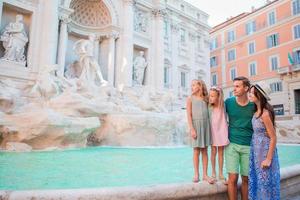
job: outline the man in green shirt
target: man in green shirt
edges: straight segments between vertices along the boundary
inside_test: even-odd
[[[230,143],[225,149],[226,168],[229,177],[228,184],[228,194],[229,200],[237,200],[237,183],[240,173],[242,178],[242,199],[244,200],[248,199],[248,178],[249,164],[250,144],[252,136],[253,131],[251,122],[254,112],[254,104],[248,101],[248,92],[250,88],[250,81],[245,77],[238,77],[234,79],[234,97],[229,98],[225,100],[226,111],[228,116],[229,126],[229,137]]]

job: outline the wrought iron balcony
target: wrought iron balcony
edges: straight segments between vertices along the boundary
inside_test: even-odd
[[[279,68],[277,71],[278,74],[282,75],[298,71],[300,71],[300,63],[296,63],[298,64],[295,64]]]

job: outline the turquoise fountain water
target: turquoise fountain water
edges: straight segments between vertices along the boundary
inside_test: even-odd
[[[0,190],[16,190],[39,189],[87,188],[106,187],[161,184],[174,183],[191,182],[193,174],[192,159],[192,149],[187,147],[177,148],[122,148],[100,147],[88,148],[66,150],[23,153],[0,152]],[[278,148],[281,167],[285,167],[300,163],[300,146],[280,145]]]

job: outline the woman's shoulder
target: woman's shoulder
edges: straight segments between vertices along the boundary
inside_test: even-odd
[[[267,109],[263,109],[262,116],[261,114],[262,118],[270,117],[269,111]]]

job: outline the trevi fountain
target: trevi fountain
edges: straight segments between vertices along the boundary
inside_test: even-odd
[[[209,27],[207,23],[208,15],[202,11],[181,0],[162,1],[158,0],[4,0],[0,2],[0,19],[1,23],[0,50],[0,137],[1,152],[0,159],[0,199],[208,199],[213,195],[218,200],[226,197],[226,187],[220,183],[210,187],[204,183],[193,185],[188,178],[192,174],[190,149],[186,147],[189,141],[184,102],[189,93],[189,84],[192,79],[203,79],[209,86]],[[293,193],[289,189],[289,184],[299,188],[300,177],[297,164],[299,147],[283,146],[282,155],[290,152],[291,156],[283,161],[283,167],[293,166],[282,172],[283,192],[286,196]],[[300,125],[293,121],[277,121],[277,133],[280,142],[300,143]],[[88,174],[78,165],[85,163]],[[48,173],[38,168],[47,167]],[[183,20],[182,16],[186,17],[190,21]],[[116,190],[115,186],[123,186]],[[99,187],[105,189],[89,189]]]

